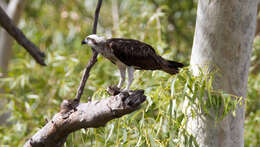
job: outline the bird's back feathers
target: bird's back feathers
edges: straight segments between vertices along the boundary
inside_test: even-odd
[[[177,73],[178,72],[178,68],[183,67],[183,64],[173,61],[169,61],[162,58],[161,56],[157,55],[153,47],[145,43],[141,42],[137,40],[131,39],[115,38],[111,38],[106,41],[106,46],[111,49],[116,58],[117,58],[122,62],[128,66],[133,66],[137,69],[148,70],[162,70],[168,73],[173,74]]]

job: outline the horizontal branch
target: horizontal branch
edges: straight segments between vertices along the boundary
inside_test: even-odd
[[[29,40],[26,37],[22,32],[21,30],[16,27],[12,21],[1,7],[0,8],[0,24],[10,35],[11,36],[22,46],[26,49],[33,58],[41,65],[47,65],[44,63],[44,59],[45,55],[44,53],[40,51],[40,49],[36,46]]]
[[[70,133],[83,128],[95,128],[105,126],[106,123],[111,120],[122,116],[130,113],[138,109],[143,102],[145,101],[146,97],[143,90],[137,90],[130,92],[121,92],[118,94],[99,101],[91,101],[87,103],[78,104],[75,108],[72,103],[76,101],[64,100],[61,106],[61,111],[54,116],[51,121],[50,121],[30,139],[25,143],[24,147],[61,147],[65,142],[67,137]]]

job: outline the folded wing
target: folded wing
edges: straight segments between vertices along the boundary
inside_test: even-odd
[[[161,63],[163,59],[159,56],[158,56],[153,48],[149,45],[140,41],[132,39],[113,38],[107,40],[107,46],[112,50],[114,54],[120,61],[129,66],[133,66],[137,69],[148,70],[152,70],[161,69]]]

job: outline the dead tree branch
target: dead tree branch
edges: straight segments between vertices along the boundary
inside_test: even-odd
[[[1,7],[0,8],[0,24],[15,40],[28,51],[30,55],[41,65],[47,65],[44,63],[44,59],[45,55],[44,53],[40,51],[40,49],[29,40],[26,37],[22,32],[20,29],[18,29],[12,21]]]
[[[13,37],[10,36],[5,30],[1,30],[0,33],[0,69],[2,74],[0,77],[3,77],[7,75],[9,62],[13,54]],[[26,4],[26,0],[11,0],[8,4],[8,6],[5,10],[5,11],[8,15],[12,21],[16,26],[19,22],[21,16],[24,10]],[[4,0],[3,2],[5,2]]]
[[[82,128],[95,128],[105,126],[106,123],[111,120],[122,116],[130,113],[138,109],[142,103],[146,100],[146,97],[143,90],[137,90],[129,92],[124,92],[120,91],[117,87],[109,87],[108,92],[114,96],[112,96],[102,100],[96,101],[90,101],[87,103],[79,103],[84,89],[85,84],[89,76],[89,73],[94,64],[97,62],[97,57],[98,53],[92,48],[93,54],[84,72],[79,88],[78,87],[76,98],[73,100],[64,100],[61,105],[60,112],[55,115],[48,123],[31,138],[25,143],[24,147],[61,147],[65,142],[69,134]],[[102,0],[99,0],[98,3],[95,14],[95,19],[93,27],[93,34],[96,33],[98,17],[102,2]]]
[[[145,101],[146,97],[143,90],[138,90],[130,92],[122,92],[115,96],[112,96],[102,100],[98,101],[91,101],[87,103],[82,103],[78,105],[75,109],[71,109],[70,103],[66,99],[61,105],[61,111],[54,116],[51,121],[50,121],[30,139],[25,143],[24,147],[61,147],[65,142],[68,135],[73,132],[82,128],[95,128],[105,126],[106,123],[111,120],[122,116],[130,113],[138,109],[143,102]]]
[[[98,53],[95,51],[96,50],[92,48],[93,54],[86,67],[84,71],[84,73],[81,80],[79,88],[78,88],[75,100],[76,102],[80,102],[80,99],[82,95],[84,90],[85,84],[89,76],[90,71],[91,69],[97,61],[97,59]],[[93,28],[92,33],[95,34],[96,34],[98,21],[99,14],[102,3],[102,0],[99,0],[96,8],[95,13]]]

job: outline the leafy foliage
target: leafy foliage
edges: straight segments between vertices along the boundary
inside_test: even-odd
[[[9,100],[4,110],[10,110],[12,114],[9,120],[10,124],[0,127],[0,144],[14,146],[22,146],[24,142],[46,123],[59,109],[60,102],[65,99],[70,99],[75,96],[82,72],[91,55],[91,49],[79,45],[82,39],[91,32],[92,24],[92,17],[96,2],[92,0],[77,0],[72,2],[66,1],[39,0],[28,2],[23,18],[19,26],[31,40],[47,53],[47,67],[39,67],[22,48],[15,43],[14,50],[14,56],[10,65],[8,77],[1,80],[0,84],[4,89],[6,93],[1,95],[0,99]],[[215,121],[221,120],[226,113],[234,110],[240,99],[222,92],[212,90],[212,75],[202,74],[196,77],[192,75],[187,67],[174,77],[160,71],[136,71],[132,89],[145,89],[147,100],[141,109],[131,114],[110,122],[104,128],[92,129],[83,129],[69,136],[65,146],[183,146],[198,146],[193,137],[188,134],[185,128],[186,117],[184,99],[189,99],[189,105],[196,105],[202,109],[192,110],[194,114],[203,113],[210,116],[212,112],[219,114]],[[101,11],[98,32],[106,36],[134,38],[148,43],[155,47],[157,52],[166,58],[188,63],[191,50],[196,11],[196,1],[188,0],[167,1],[159,0],[152,0],[136,1],[131,0],[127,1],[118,1],[119,23],[119,28],[114,29],[115,23],[112,18],[111,1],[104,1]],[[94,99],[101,99],[107,96],[105,89],[108,85],[117,84],[119,74],[115,66],[100,56],[92,71],[86,86],[82,100],[86,100],[90,95]],[[259,95],[260,75],[257,71],[249,76],[247,110],[245,132],[246,146],[255,146],[259,144],[260,129],[258,128],[260,115],[259,108]],[[252,70],[258,67],[259,49],[259,39],[255,39]],[[224,110],[220,111],[220,104],[226,104]],[[209,96],[205,102],[201,100],[202,96]]]

